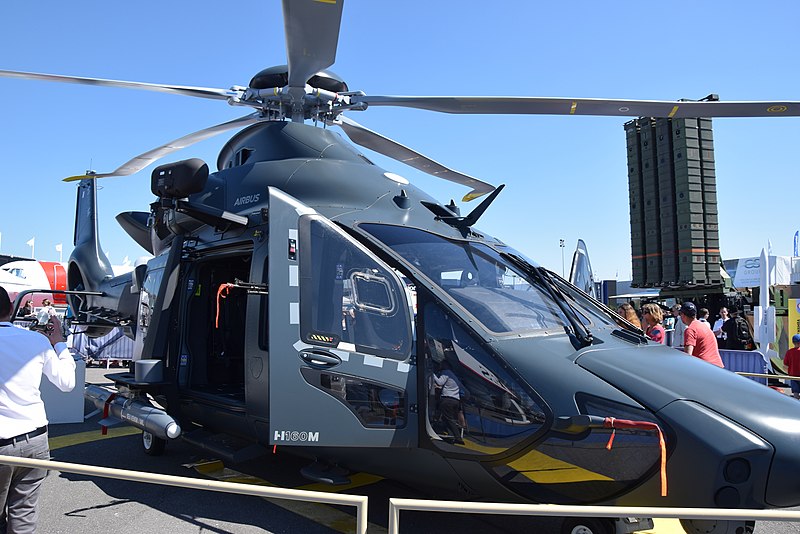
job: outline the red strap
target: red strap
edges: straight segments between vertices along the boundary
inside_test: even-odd
[[[228,291],[229,293],[230,288],[235,287],[233,283],[224,283],[219,286],[217,293],[217,298],[216,303],[217,305],[215,321],[215,328],[219,328],[219,320],[220,304],[220,300],[226,298]]]
[[[109,411],[110,403],[113,401],[117,394],[115,393],[111,393],[104,403],[103,414],[103,419],[106,419],[109,415]],[[101,429],[101,435],[107,435],[108,426],[102,424]]]
[[[647,430],[654,430],[658,432],[661,457],[660,473],[661,479],[661,496],[666,497],[667,493],[666,453],[666,447],[663,433],[658,424],[647,421],[635,421],[620,419],[616,419],[612,417],[605,418],[604,426],[613,430],[606,447],[610,451],[615,435],[616,428],[642,429]]]

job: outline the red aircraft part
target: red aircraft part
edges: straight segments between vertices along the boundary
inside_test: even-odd
[[[67,290],[67,278],[66,271],[63,265],[57,262],[38,261],[45,274],[50,285],[50,288],[54,290]],[[51,300],[55,305],[67,305],[66,295],[54,294]]]

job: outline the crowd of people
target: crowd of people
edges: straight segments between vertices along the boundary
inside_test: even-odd
[[[685,336],[687,327],[691,322],[682,321],[682,304],[676,304],[669,309],[662,308],[658,303],[644,303],[638,313],[631,303],[623,303],[617,307],[617,313],[628,323],[644,331],[651,340],[679,348],[685,347]],[[709,321],[710,311],[706,308],[697,308],[693,302],[687,302],[694,311],[691,321],[697,321],[699,326],[703,326],[713,333],[718,349],[737,350],[752,350],[754,346],[751,328],[745,318],[739,314],[736,308],[721,307],[713,324]],[[672,332],[669,337],[666,332]]]
[[[656,303],[647,303],[642,306],[639,314],[629,302],[619,305],[616,311],[625,322],[643,330],[646,336],[653,341],[682,349],[687,353],[721,367],[723,366],[719,350],[751,350],[755,348],[751,329],[747,321],[736,308],[721,307],[713,324],[709,321],[710,311],[706,308],[698,308],[693,302],[684,302],[666,310]],[[798,355],[798,372],[800,372],[800,355]],[[797,387],[800,397],[800,382]]]

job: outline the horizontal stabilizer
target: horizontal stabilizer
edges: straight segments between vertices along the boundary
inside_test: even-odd
[[[116,215],[116,220],[134,241],[151,254],[154,254],[150,228],[149,229],[148,222],[150,214],[146,212],[124,212]]]

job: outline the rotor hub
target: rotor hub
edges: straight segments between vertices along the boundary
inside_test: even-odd
[[[279,87],[285,87],[288,83],[289,78],[287,65],[279,65],[264,69],[255,75],[251,80],[249,86],[252,89],[265,89]],[[349,90],[347,84],[337,75],[331,71],[327,70],[322,70],[310,78],[307,82],[311,87],[337,93],[343,93]]]

